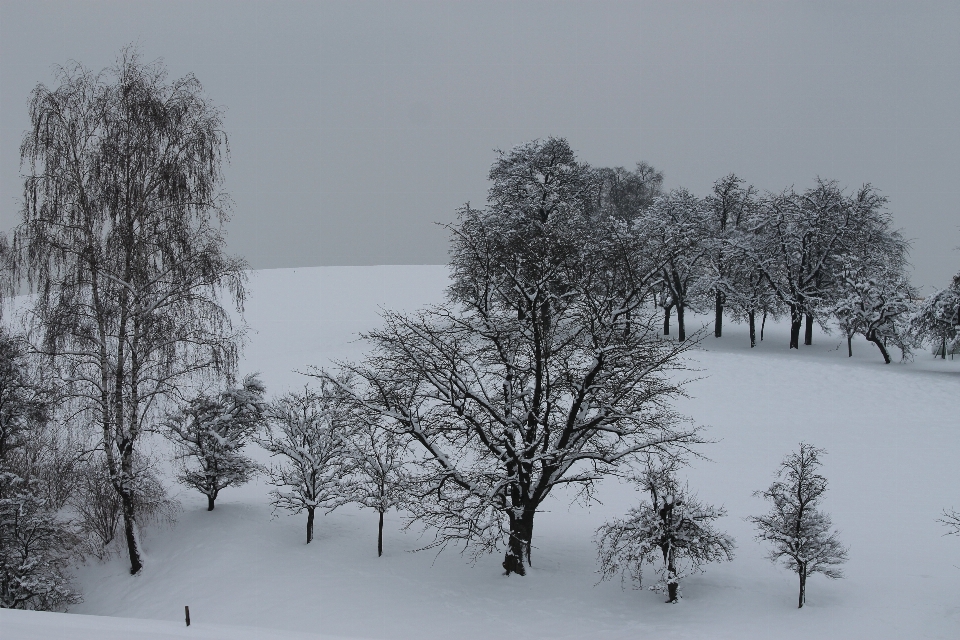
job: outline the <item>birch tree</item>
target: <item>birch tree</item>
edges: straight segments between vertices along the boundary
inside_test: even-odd
[[[143,63],[134,49],[125,49],[114,67],[96,74],[76,64],[58,70],[56,88],[39,85],[33,91],[29,114],[31,126],[22,139],[21,160],[26,175],[21,223],[16,230],[14,246],[20,275],[25,276],[38,296],[29,318],[33,348],[52,359],[68,400],[76,404],[99,430],[102,449],[113,487],[120,498],[131,574],[143,567],[137,539],[136,459],[142,434],[165,410],[164,404],[198,376],[218,377],[234,371],[243,327],[235,327],[224,302],[243,310],[245,262],[225,254],[222,230],[229,201],[220,189],[227,144],[219,110],[204,95],[199,82],[191,75],[169,82],[162,62]]]

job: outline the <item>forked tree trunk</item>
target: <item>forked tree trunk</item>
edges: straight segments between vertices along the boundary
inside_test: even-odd
[[[307,510],[308,514],[306,530],[306,540],[307,544],[311,543],[314,536],[315,507],[309,507],[308,505]]]
[[[379,510],[378,540],[378,557],[382,557],[383,543],[383,536],[384,514],[384,510]]]
[[[667,336],[670,335],[670,317],[672,306],[664,307],[663,335]]]
[[[534,509],[523,512],[522,516],[518,518],[510,514],[510,533],[505,558],[502,565],[505,570],[505,576],[514,573],[522,576],[526,575],[525,558],[529,565],[530,559],[530,550],[532,535]]]
[[[684,306],[681,304],[677,304],[677,314],[678,334],[678,338],[680,342],[684,342],[685,340]]]
[[[812,314],[807,313],[805,319],[805,330],[804,343],[806,347],[812,345],[813,319]]]
[[[756,345],[756,338],[755,315],[755,311],[751,309],[748,313],[749,323],[749,327],[750,345],[753,349]]]
[[[723,296],[719,289],[716,293],[715,306],[715,337],[718,338],[722,337],[723,309]]]

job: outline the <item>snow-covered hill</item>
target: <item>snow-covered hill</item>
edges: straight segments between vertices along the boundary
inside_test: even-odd
[[[206,512],[202,495],[181,491],[184,511],[175,526],[147,531],[143,575],[129,577],[121,559],[86,566],[76,572],[85,600],[74,613],[153,619],[149,622],[104,621],[104,634],[93,636],[90,617],[4,613],[0,620],[3,638],[110,637],[109,625],[129,630],[126,637],[229,637],[229,625],[273,629],[279,638],[284,632],[370,638],[452,638],[531,637],[570,638],[956,638],[960,633],[960,541],[936,522],[943,507],[960,507],[960,361],[939,361],[920,353],[914,362],[884,365],[872,344],[855,342],[855,358],[847,359],[843,339],[816,333],[814,346],[788,352],[786,326],[768,324],[765,341],[751,351],[744,327],[728,324],[723,339],[706,337],[691,361],[689,395],[678,408],[709,428],[706,436],[716,441],[700,449],[710,460],[697,461],[684,473],[704,501],[726,507],[729,515],[719,525],[738,539],[737,558],[685,581],[680,605],[664,605],[662,595],[598,580],[592,534],[605,519],[623,514],[639,497],[630,486],[607,480],[599,490],[600,505],[570,504],[569,496],[557,495],[536,523],[532,569],[526,578],[501,576],[500,557],[483,557],[473,565],[456,551],[411,553],[431,540],[401,529],[401,516],[388,514],[384,557],[376,556],[376,514],[345,507],[319,519],[316,542],[304,545],[304,517],[272,517],[263,480],[221,493],[215,512]],[[355,334],[378,325],[378,307],[411,309],[442,300],[447,275],[444,266],[272,270],[253,273],[246,318],[255,332],[246,350],[245,372],[259,370],[271,393],[296,388],[309,380],[294,371],[362,353]],[[805,609],[796,610],[796,577],[770,564],[746,517],[767,510],[754,491],[768,487],[778,462],[802,440],[827,449],[823,473],[831,480],[825,504],[850,551],[845,580],[810,579]],[[182,634],[159,620],[182,625],[183,605],[190,605],[194,626]],[[62,620],[59,637],[41,629],[39,620]]]

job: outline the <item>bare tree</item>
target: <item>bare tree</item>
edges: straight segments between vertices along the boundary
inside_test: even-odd
[[[704,565],[713,562],[733,560],[734,538],[713,528],[713,521],[725,515],[724,509],[703,504],[675,479],[675,465],[669,464],[663,467],[653,466],[652,460],[645,473],[636,479],[640,489],[649,493],[650,502],[631,509],[626,518],[607,522],[597,530],[598,557],[601,565],[601,575],[605,579],[619,573],[641,584],[643,565],[654,563],[657,556],[662,556],[661,578],[651,589],[668,595],[667,602],[674,603],[680,599],[680,579],[702,571]]]
[[[355,413],[347,436],[348,476],[345,483],[343,500],[375,510],[379,516],[377,550],[380,557],[383,552],[383,538],[384,516],[388,510],[399,507],[404,501],[410,484],[406,468],[410,463],[406,439],[383,427],[376,418],[370,419],[359,413]]]
[[[669,315],[672,307],[677,311],[678,338],[680,342],[686,341],[685,311],[695,305],[695,300],[709,289],[707,266],[711,246],[708,235],[709,212],[703,201],[684,189],[678,189],[656,199],[637,222],[641,233],[648,237],[666,257],[661,266],[661,305],[664,309],[664,335],[669,333]]]
[[[523,145],[503,154],[490,171],[492,184],[486,211],[464,207],[452,232],[450,304],[412,314],[384,313],[385,326],[364,336],[372,347],[364,362],[341,364],[359,384],[340,387],[343,393],[362,408],[379,414],[388,428],[414,442],[425,458],[416,471],[410,507],[414,518],[435,528],[438,546],[459,540],[481,551],[497,550],[506,539],[505,572],[523,575],[529,561],[535,513],[557,485],[577,484],[589,495],[594,482],[648,451],[677,455],[698,440],[697,429],[684,424],[669,403],[683,391],[666,373],[681,367],[679,356],[686,347],[659,339],[642,307],[665,259],[629,221],[586,215],[592,173],[577,161],[565,140],[552,138]]]
[[[280,463],[270,467],[268,472],[275,489],[271,491],[274,509],[284,509],[293,513],[307,512],[306,543],[313,540],[315,512],[318,508],[333,509],[349,501],[347,485],[348,461],[347,433],[351,423],[350,410],[332,391],[328,382],[322,380],[320,393],[306,387],[302,393],[288,394],[273,402],[268,411],[268,427],[259,442],[272,456],[280,458]]]
[[[22,140],[21,161],[26,173],[22,219],[14,237],[19,270],[38,294],[31,315],[33,348],[52,359],[66,395],[99,427],[106,466],[122,504],[125,536],[132,574],[143,567],[136,534],[136,458],[141,435],[183,385],[198,376],[230,374],[235,367],[241,333],[220,301],[224,295],[241,310],[244,296],[244,261],[225,255],[222,231],[228,201],[220,189],[226,142],[219,110],[204,97],[199,83],[192,75],[170,82],[161,63],[142,64],[135,50],[125,49],[113,68],[95,75],[78,64],[58,70],[58,87],[36,86],[30,107],[31,127]]]
[[[960,536],[960,512],[952,509],[943,511],[943,517],[937,520],[949,529],[948,533],[945,535],[956,535]]]
[[[265,387],[255,374],[245,376],[241,387],[226,389],[214,397],[204,394],[198,395],[175,412],[168,414],[164,428],[164,435],[174,442],[179,450],[178,457],[184,464],[183,473],[177,478],[182,484],[197,489],[208,498],[208,511],[214,510],[216,500],[221,490],[230,486],[238,486],[249,481],[260,467],[242,451],[248,440],[261,427],[265,410],[263,398]]]
[[[715,182],[712,194],[705,199],[711,215],[706,216],[709,237],[708,242],[708,258],[709,270],[707,276],[712,282],[709,288],[713,291],[715,318],[714,337],[722,337],[723,312],[739,261],[732,238],[740,229],[741,224],[753,217],[756,206],[756,190],[750,185],[745,186],[742,179],[731,173]]]
[[[797,573],[800,581],[798,606],[802,608],[805,603],[807,578],[817,572],[835,580],[844,576],[838,566],[847,560],[847,550],[839,541],[836,533],[831,531],[831,518],[818,509],[819,502],[827,487],[827,480],[817,472],[824,451],[801,442],[799,452],[789,454],[781,464],[777,474],[777,479],[768,490],[756,493],[772,502],[771,512],[763,516],[749,518],[758,528],[758,539],[773,543],[773,548],[767,557],[772,561],[783,560],[787,568]]]
[[[914,307],[912,300],[916,297],[916,291],[909,283],[904,273],[882,268],[874,270],[853,261],[849,261],[842,270],[838,294],[830,308],[847,339],[848,357],[852,357],[852,337],[858,333],[877,346],[885,362],[889,364],[891,360],[887,347],[888,340],[899,348],[904,359],[910,354],[910,341],[908,322]]]

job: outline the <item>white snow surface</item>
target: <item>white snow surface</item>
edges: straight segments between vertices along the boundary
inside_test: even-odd
[[[139,576],[129,576],[122,557],[77,568],[76,577],[85,601],[67,614],[1,613],[2,638],[244,638],[248,637],[465,638],[960,638],[960,541],[937,522],[943,508],[960,507],[960,359],[942,361],[920,352],[912,362],[884,365],[874,345],[856,340],[854,357],[847,359],[845,338],[816,331],[813,346],[789,352],[786,325],[768,322],[764,341],[750,350],[745,326],[727,321],[722,339],[707,335],[689,360],[687,393],[677,408],[703,425],[712,442],[699,449],[710,460],[695,460],[683,473],[703,501],[728,509],[716,526],[737,538],[736,559],[684,580],[679,605],[665,605],[663,596],[614,581],[599,583],[593,533],[604,520],[622,515],[643,496],[628,485],[610,479],[601,485],[598,504],[571,504],[570,495],[556,494],[535,522],[533,566],[526,577],[502,576],[500,555],[485,556],[473,564],[456,550],[412,552],[433,540],[428,532],[402,531],[402,514],[388,513],[382,559],[376,556],[376,512],[345,507],[318,519],[315,542],[305,545],[305,516],[272,515],[265,479],[222,491],[214,512],[207,512],[203,495],[176,488],[184,509],[175,525],[144,532],[145,568]],[[378,266],[254,271],[245,315],[252,329],[242,373],[259,371],[272,396],[310,382],[298,371],[363,354],[356,334],[379,325],[379,308],[412,310],[442,300],[448,276],[444,266]],[[769,562],[746,517],[764,512],[768,506],[752,492],[768,487],[778,464],[801,440],[826,449],[822,473],[831,481],[823,504],[850,550],[845,579],[832,581],[816,574],[808,582],[806,607],[796,609],[798,577]],[[190,605],[193,627],[183,627],[183,606]],[[707,320],[693,317],[693,329]]]

